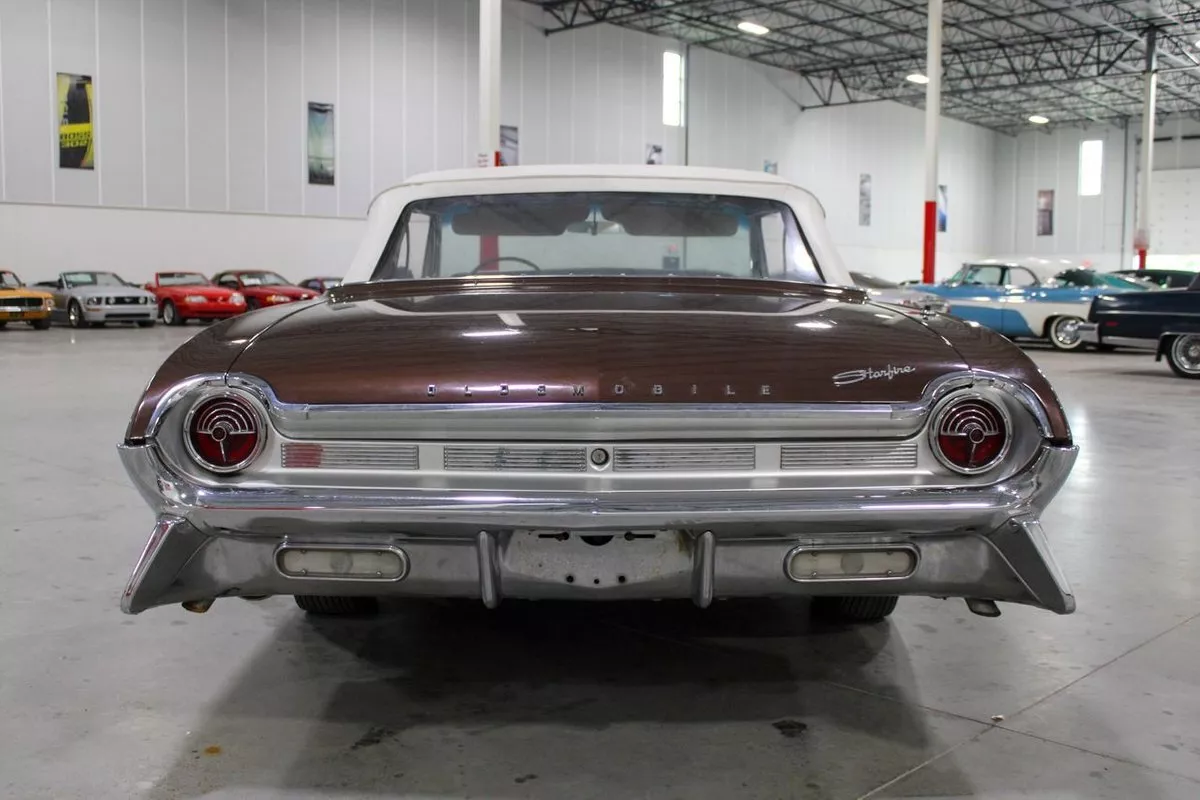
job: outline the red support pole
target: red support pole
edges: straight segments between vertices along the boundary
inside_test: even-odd
[[[1147,254],[1147,249],[1141,247],[1138,251],[1138,270],[1146,270]]]
[[[923,283],[930,284],[935,281],[935,266],[937,219],[937,201],[926,201],[924,209],[924,241],[922,279]]]

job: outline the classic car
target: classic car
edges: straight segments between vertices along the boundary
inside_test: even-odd
[[[1059,350],[1077,350],[1085,344],[1077,333],[1093,297],[1099,294],[1123,291],[1146,291],[1150,286],[1111,274],[1042,259],[1030,259],[1023,262],[1004,262],[986,261],[966,264],[947,281],[937,284],[918,284],[907,287],[938,295],[949,301],[951,314],[962,319],[980,323],[1012,339],[1046,340]]]
[[[937,313],[948,313],[950,306],[946,300],[935,294],[920,291],[908,286],[881,278],[877,276],[852,270],[850,274],[854,286],[863,289],[874,301],[911,309],[930,311]]]
[[[223,319],[245,312],[247,308],[246,301],[241,293],[215,284],[202,274],[194,272],[158,272],[144,288],[156,297],[160,316],[166,325],[183,325],[190,319],[208,320]]]
[[[1079,327],[1083,340],[1099,346],[1145,349],[1155,352],[1157,360],[1166,359],[1169,366],[1179,377],[1200,379],[1200,274],[1187,287],[1142,293],[1125,293],[1099,296],[1093,300],[1086,323]]]
[[[0,329],[6,327],[9,322],[16,321],[24,322],[39,330],[48,329],[51,325],[51,312],[53,308],[53,297],[48,293],[29,289],[14,272],[7,270],[0,270]]]
[[[1193,270],[1161,269],[1129,269],[1115,271],[1111,273],[1128,279],[1149,281],[1160,288],[1188,288],[1200,272]]]
[[[124,280],[114,273],[105,271],[71,271],[61,273],[56,281],[39,282],[36,286],[45,288],[53,294],[54,307],[51,316],[57,321],[66,321],[72,328],[101,327],[110,322],[132,322],[141,327],[151,327],[156,323],[157,311],[154,295]]]
[[[218,274],[213,279],[213,283],[231,290],[239,292],[244,298],[250,310],[310,299],[318,296],[318,292],[294,285],[278,274],[269,271],[255,270],[236,270]]]
[[[475,598],[492,608],[504,599],[618,600],[688,598],[702,608],[723,597],[812,597],[814,610],[861,622],[883,619],[903,595],[965,598],[971,611],[993,617],[1004,600],[1070,614],[1076,603],[1038,520],[1071,471],[1077,452],[1064,410],[1045,377],[1021,350],[988,329],[941,314],[911,315],[853,289],[813,195],[767,173],[665,166],[576,166],[463,170],[415,177],[375,198],[346,283],[312,303],[274,307],[212,325],[168,357],[137,403],[119,449],[126,470],[157,518],[122,596],[128,614],[170,603],[205,612],[217,598],[289,595],[308,613],[367,612],[384,596]]]
[[[300,281],[298,285],[303,288],[310,289],[320,294],[324,294],[326,292],[342,283],[342,279],[335,277],[315,277]]]

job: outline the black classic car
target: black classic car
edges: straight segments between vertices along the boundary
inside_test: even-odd
[[[1155,351],[1157,361],[1165,357],[1172,370],[1181,377],[1200,379],[1200,276],[1196,276],[1187,287],[1149,292],[1133,292],[1097,296],[1090,307],[1088,322],[1079,327],[1083,340],[1099,347],[1129,347]]]
[[[1200,273],[1193,270],[1159,269],[1130,269],[1128,270],[1119,270],[1112,273],[1126,278],[1147,281],[1154,284],[1160,288],[1187,288]]]

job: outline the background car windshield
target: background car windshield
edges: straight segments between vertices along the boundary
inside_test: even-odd
[[[1084,269],[1062,271],[1056,275],[1052,284],[1059,286],[1094,288],[1096,287],[1145,290],[1151,287],[1144,282],[1127,279],[1117,275]]]
[[[209,285],[209,280],[201,274],[197,273],[160,273],[158,277],[158,282],[160,286],[178,286],[201,285]]]
[[[290,281],[277,274],[269,272],[247,272],[237,274],[244,286],[283,285],[288,285]]]
[[[822,279],[789,208],[778,202],[754,198],[690,194],[597,192],[593,193],[546,193],[434,198],[408,205],[371,280],[455,277],[503,273],[508,275],[631,276],[682,275],[704,277],[768,278],[818,282]]]
[[[110,272],[70,272],[63,275],[68,286],[105,286],[122,287],[128,285],[115,274]]]
[[[21,282],[15,274],[10,272],[0,272],[0,286],[11,288],[18,288],[22,286]]]
[[[973,285],[1002,285],[1005,268],[997,265],[966,265],[948,279],[946,283]]]
[[[850,275],[856,286],[869,289],[891,289],[900,288],[900,284],[872,275],[852,271]]]

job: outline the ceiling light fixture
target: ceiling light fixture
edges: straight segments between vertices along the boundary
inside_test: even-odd
[[[1027,118],[1030,123],[1041,125],[1046,124],[1050,121],[1049,118],[1039,114],[1034,114]]]
[[[906,76],[906,80],[916,84],[924,85],[929,83],[929,79],[926,75],[919,73],[913,73]]]
[[[758,36],[762,36],[770,32],[770,29],[760,24],[749,21],[743,21],[738,23],[737,28],[743,32]]]

